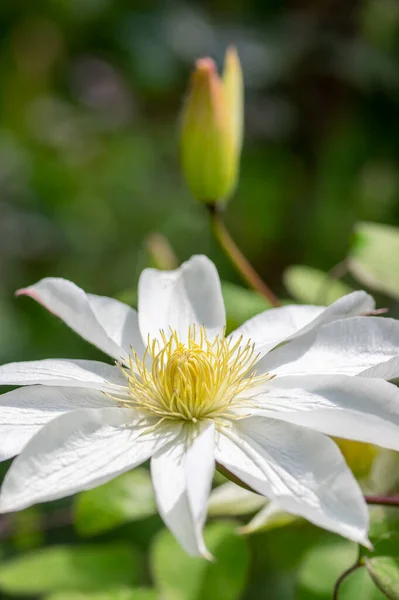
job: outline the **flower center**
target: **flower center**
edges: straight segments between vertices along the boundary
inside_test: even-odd
[[[259,377],[252,371],[257,358],[254,347],[250,341],[242,346],[243,338],[234,341],[218,335],[212,342],[207,337],[205,327],[197,328],[193,326],[189,328],[187,340],[183,343],[174,330],[168,337],[161,331],[161,341],[150,339],[142,360],[133,351],[130,361],[130,369],[122,368],[128,382],[129,398],[121,401],[123,405],[136,407],[151,415],[166,419],[177,419],[196,422],[201,419],[234,418],[234,409],[245,404],[246,400],[240,396],[244,390],[254,387],[271,378],[268,374]]]

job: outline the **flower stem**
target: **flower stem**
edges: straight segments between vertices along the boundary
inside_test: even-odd
[[[346,578],[359,568],[363,566],[361,561],[359,557],[356,561],[356,563],[349,568],[340,575],[335,584],[333,592],[332,600],[338,600],[339,596],[339,593],[341,585]]]
[[[277,307],[281,306],[281,302],[266,284],[248,261],[232,238],[225,225],[221,209],[215,204],[207,204],[211,224],[214,234],[224,251],[243,278],[253,289],[266,298],[266,299],[272,306]]]
[[[367,504],[372,505],[392,506],[399,507],[399,496],[374,496],[366,495],[365,498]]]

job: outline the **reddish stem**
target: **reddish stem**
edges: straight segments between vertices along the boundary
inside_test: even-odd
[[[382,496],[375,495],[377,496],[366,495],[365,498],[367,504],[372,505],[392,506],[396,506],[399,507],[399,496]]]
[[[281,302],[269,287],[263,280],[249,262],[236,244],[231,236],[224,223],[222,212],[215,204],[208,204],[207,206],[213,231],[223,250],[246,282],[269,302],[272,306],[277,307],[281,306]]]

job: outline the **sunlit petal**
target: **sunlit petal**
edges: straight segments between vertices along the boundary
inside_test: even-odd
[[[0,367],[0,385],[34,385],[38,384],[51,386],[84,387],[92,389],[117,389],[125,385],[125,379],[120,369],[114,366],[95,361],[64,359],[45,359],[38,361],[20,362],[10,363]]]
[[[0,460],[8,459],[18,454],[32,437],[47,423],[63,413],[82,408],[99,408],[113,406],[113,402],[104,394],[100,392],[79,388],[74,389],[39,386],[33,386],[29,388],[21,388],[7,393],[0,396]]]
[[[10,512],[22,509],[36,503],[52,500],[103,484],[118,475],[146,461],[157,449],[177,436],[180,430],[179,424],[170,428],[165,432],[149,430],[149,425],[129,409],[105,408],[103,409],[90,409],[68,412],[51,421],[34,436],[15,460],[6,475],[0,493],[0,512]]]
[[[86,293],[72,282],[59,278],[46,278],[29,287],[19,290],[18,295],[28,295],[61,319],[72,329],[86,340],[99,348],[108,355],[118,360],[126,360],[132,345],[138,354],[142,355],[144,348],[138,325],[138,316],[136,311],[130,307],[114,299]]]
[[[373,298],[368,294],[362,291],[357,291],[342,297],[328,307],[308,305],[290,305],[267,310],[247,321],[231,335],[235,339],[242,335],[246,339],[250,338],[255,345],[256,351],[261,356],[282,342],[293,339],[306,333],[336,320],[347,318],[370,312],[374,309],[375,305]]]
[[[222,333],[225,325],[225,311],[219,277],[214,264],[206,256],[195,256],[174,271],[159,271],[155,269],[145,269],[140,277],[139,286],[139,320],[140,328],[144,341],[148,338],[160,339],[160,329],[169,334],[171,329],[175,330],[184,343],[187,339],[189,327],[193,325],[204,326],[210,339]]]
[[[287,344],[282,345],[263,357],[256,365],[257,373],[268,372],[281,375],[328,373],[356,375],[369,368],[398,355],[399,347],[399,321],[393,319],[373,317],[355,317],[333,322],[317,329],[316,335],[310,332]]]
[[[216,446],[216,459],[238,478],[258,492],[277,502],[285,510],[302,516],[317,525],[345,536],[360,543],[367,544],[368,516],[367,508],[361,491],[357,483],[334,442],[325,436],[290,424],[263,418],[249,418],[237,423],[235,427],[219,434]]]
[[[311,375],[305,376],[278,377],[271,381],[267,392],[260,394],[253,398],[253,414],[260,414],[307,427],[334,436],[372,444],[399,451],[399,391],[397,387],[383,380],[335,375]]]
[[[209,558],[209,553],[206,549],[202,534],[202,530],[205,522],[208,498],[211,487],[215,464],[214,457],[214,429],[213,424],[204,422],[199,428],[188,426],[183,429],[180,437],[158,451],[151,460],[151,470],[158,508],[161,515],[166,524],[186,551],[192,555],[199,555]]]

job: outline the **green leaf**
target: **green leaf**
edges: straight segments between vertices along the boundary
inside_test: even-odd
[[[226,309],[227,321],[227,326],[228,330],[233,330],[239,326],[247,320],[271,307],[271,305],[261,296],[256,292],[228,282],[222,281],[222,291]]]
[[[336,581],[341,574],[355,562],[358,550],[355,543],[343,541],[339,541],[326,544],[319,544],[309,550],[305,556],[299,569],[298,578],[298,582],[299,586],[296,600],[331,599],[334,586]]]
[[[348,266],[353,275],[364,284],[399,299],[399,229],[395,227],[381,224],[361,222],[355,228],[356,241],[349,256]]]
[[[136,469],[124,474],[104,485],[80,494],[76,499],[74,507],[75,513],[75,526],[80,535],[90,536],[102,533],[128,522],[145,518],[156,513],[156,509],[150,475],[146,469]]]
[[[302,303],[309,304],[323,304],[328,305],[343,296],[353,291],[353,289],[345,283],[332,277],[326,273],[310,267],[301,265],[295,265],[286,269],[283,277],[285,286],[294,299]]]
[[[378,556],[394,556],[399,557],[399,515],[396,508],[373,507],[370,513],[370,517],[369,538],[373,546],[373,551],[363,547],[359,547],[362,556],[370,558],[374,558]]]
[[[43,531],[41,518],[42,514],[38,506],[34,506],[21,511],[14,513],[11,518],[12,528],[13,533],[12,538],[14,546],[20,550],[24,550],[24,551],[42,546],[45,536],[44,531]]]
[[[123,544],[109,544],[100,546],[63,546],[49,547],[15,558],[3,563],[0,567],[0,589],[7,593],[14,595],[37,595],[66,590],[82,591],[101,590],[117,586],[134,584],[138,577],[138,558],[136,553],[129,547]]]
[[[376,534],[374,526],[374,533],[372,524],[369,537],[373,545],[373,549],[372,550],[362,547],[361,550],[361,556],[365,559],[373,559],[379,557],[390,557],[399,558],[399,530],[390,530],[383,531],[384,528],[388,529],[389,525],[382,523],[380,533]],[[398,526],[398,522],[396,519],[396,527]]]
[[[377,588],[368,573],[367,569],[363,567],[358,569],[346,578],[342,583],[339,590],[339,600],[386,600],[386,596]]]
[[[208,548],[215,557],[215,561],[211,562],[201,558],[193,558],[188,556],[167,530],[163,530],[158,535],[152,547],[151,558],[151,564],[154,579],[163,599],[168,600],[235,600],[240,598],[245,585],[249,566],[249,552],[246,539],[237,536],[235,532],[236,524],[221,522],[209,525],[205,529],[205,540]]]
[[[129,305],[133,307],[137,307],[138,297],[137,289],[135,288],[133,289],[128,289],[123,291],[116,295],[116,297],[119,301]]]
[[[158,595],[155,589],[148,588],[119,588],[101,592],[90,593],[72,592],[62,592],[49,595],[51,596],[46,596],[45,600],[158,600]]]
[[[371,512],[371,522],[369,532],[369,538],[373,545],[373,551],[361,548],[361,553],[369,574],[379,589],[386,594],[387,597],[393,600],[399,600],[399,516],[396,509],[392,509],[379,507],[375,507]]]
[[[385,556],[381,556],[374,558],[366,558],[365,563],[368,571],[371,577],[379,589],[391,600],[399,600],[399,557]]]
[[[374,550],[371,557],[378,556],[391,556],[399,558],[399,531],[390,531],[385,534],[380,536],[377,540],[373,542],[374,546]]]

